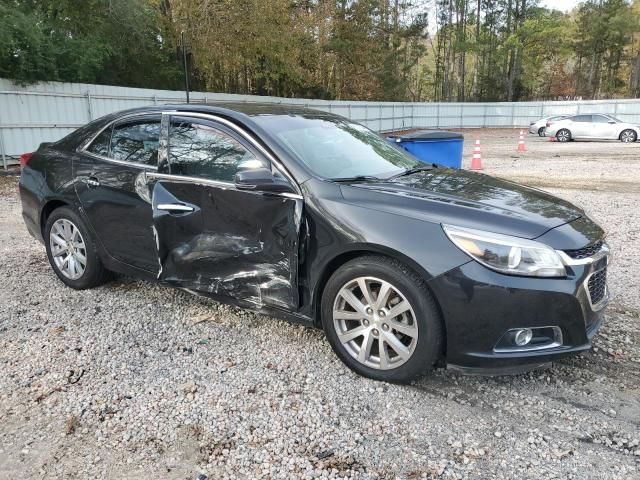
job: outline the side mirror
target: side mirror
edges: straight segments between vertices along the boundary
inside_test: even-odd
[[[269,168],[261,167],[259,168],[241,170],[236,173],[235,178],[235,186],[240,190],[248,190],[264,192],[279,193],[296,193],[287,180],[275,176]]]

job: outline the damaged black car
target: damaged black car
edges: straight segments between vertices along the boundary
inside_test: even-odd
[[[333,114],[293,106],[245,104],[171,105],[136,109],[112,114],[92,122],[57,142],[42,144],[36,153],[23,155],[20,188],[24,220],[30,233],[44,244],[53,270],[62,282],[76,290],[94,287],[107,281],[111,271],[148,279],[231,304],[324,329],[331,346],[344,363],[359,374],[382,381],[407,382],[440,365],[471,373],[513,373],[549,365],[555,358],[589,349],[609,297],[606,282],[608,251],[603,231],[578,207],[544,192],[485,175],[422,163],[362,125]]]

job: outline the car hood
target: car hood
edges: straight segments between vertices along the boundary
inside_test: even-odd
[[[585,212],[570,203],[539,190],[494,177],[467,171],[444,168],[430,170],[398,178],[394,180],[342,184],[342,195],[346,201],[379,210],[429,221],[473,228],[531,239],[542,235],[549,230],[582,217]]]

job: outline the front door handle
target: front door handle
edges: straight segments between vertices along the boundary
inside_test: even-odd
[[[89,177],[86,181],[87,185],[90,187],[96,187],[100,185],[100,183],[98,179],[94,177]]]
[[[195,211],[193,207],[182,204],[160,204],[156,206],[158,210],[181,213],[191,212]]]

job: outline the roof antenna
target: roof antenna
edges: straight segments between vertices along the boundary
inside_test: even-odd
[[[189,92],[189,81],[188,68],[186,51],[186,47],[184,31],[181,31],[182,55],[183,59],[184,73],[185,88],[186,96],[186,103],[188,104],[190,103]]]

